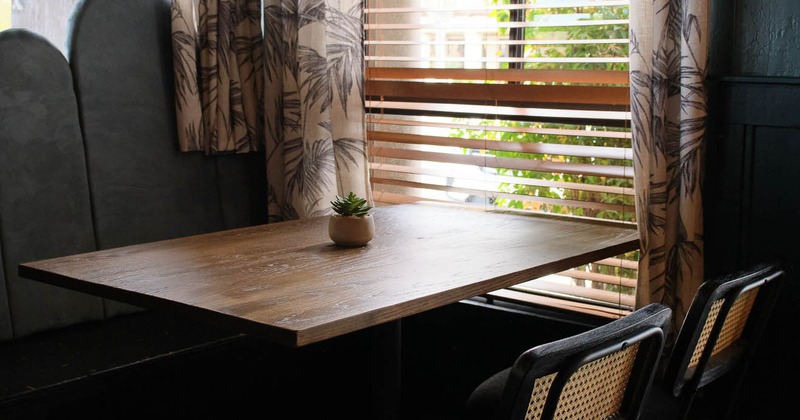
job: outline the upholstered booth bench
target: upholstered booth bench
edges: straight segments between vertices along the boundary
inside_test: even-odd
[[[212,156],[178,152],[175,122],[170,31],[170,6],[168,1],[87,0],[79,3],[70,23],[67,57],[45,39],[30,31],[15,29],[0,32],[0,258],[0,418],[14,418],[14,414],[35,412],[45,416],[58,408],[58,396],[64,396],[67,389],[100,389],[108,383],[103,380],[165,359],[198,358],[204,352],[210,354],[241,338],[232,332],[20,278],[17,271],[21,262],[231,228],[266,222],[266,185],[263,153]]]

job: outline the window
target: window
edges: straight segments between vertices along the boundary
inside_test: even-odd
[[[366,73],[366,98],[373,192],[378,203],[400,203],[421,200],[445,201],[489,208],[603,219],[635,224],[628,82],[628,0],[369,0],[365,13]],[[636,282],[636,251],[492,293],[490,297],[558,307],[615,317],[633,310]]]
[[[75,6],[79,0],[0,0],[0,30],[11,28],[25,28],[44,37],[64,54],[65,50],[69,19]]]
[[[11,28],[11,0],[0,0],[0,31]]]

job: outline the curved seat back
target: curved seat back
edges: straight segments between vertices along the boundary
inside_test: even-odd
[[[17,275],[17,265],[22,262],[96,250],[92,220],[90,194],[76,100],[70,68],[61,52],[41,36],[24,29],[11,29],[0,32],[0,162],[0,252],[2,268],[0,272],[0,340],[6,340],[87,320],[103,319],[103,299],[21,278]]]
[[[128,1],[124,0],[84,0],[76,6],[69,30],[67,43],[68,55],[75,82],[87,154],[89,175],[93,197],[98,248],[103,249],[220,230],[224,228],[214,160],[200,154],[179,152],[176,130],[170,35],[170,2],[161,0]]]

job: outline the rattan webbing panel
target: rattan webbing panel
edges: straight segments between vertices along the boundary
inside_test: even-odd
[[[566,384],[559,399],[554,418],[566,420],[589,419],[603,419],[611,417],[619,412],[639,347],[638,343],[580,367],[570,378]],[[556,373],[539,378],[535,382],[525,419],[530,420],[540,419],[543,411],[547,396],[556,374]]]
[[[754,288],[744,293],[739,296],[728,314],[713,351],[712,356],[717,354],[729,346],[741,336],[758,292],[758,288]],[[690,368],[696,366],[705,347],[714,324],[718,316],[720,308],[724,303],[725,299],[719,299],[713,303],[712,307],[706,320],[697,343],[695,347],[689,365]]]
[[[754,288],[743,293],[739,296],[730,311],[724,323],[712,354],[714,355],[728,347],[742,336],[743,331],[749,317],[750,312],[756,299],[759,288]]]

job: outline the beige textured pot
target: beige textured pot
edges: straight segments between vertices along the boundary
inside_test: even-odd
[[[351,247],[365,246],[374,237],[374,222],[371,214],[362,217],[346,216],[335,214],[330,216],[329,221],[329,236],[337,245]]]

